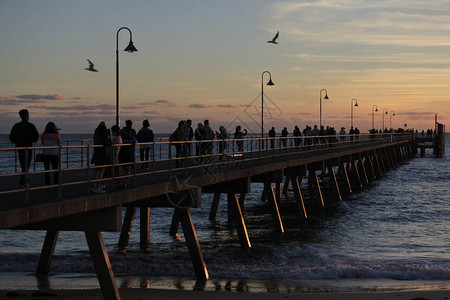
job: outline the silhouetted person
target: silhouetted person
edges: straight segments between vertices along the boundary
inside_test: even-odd
[[[60,135],[56,126],[54,122],[49,122],[46,126],[44,132],[41,136],[41,140],[42,146],[47,147],[53,147],[60,146],[61,141],[60,139]],[[44,148],[41,152],[43,160],[44,168],[46,170],[50,170],[50,164],[53,170],[57,170],[59,165],[59,148]],[[59,172],[53,172],[54,184],[59,184]],[[45,173],[44,178],[45,176],[45,184],[50,186],[50,173]]]
[[[198,123],[198,125],[194,133],[194,135],[196,142],[196,154],[197,156],[205,154],[203,152],[203,148],[204,148],[201,141],[205,139],[205,132],[202,123]]]
[[[211,140],[208,142],[204,143],[205,147],[205,153],[207,154],[211,154],[213,149],[214,144],[213,146],[214,133],[212,129],[210,128],[209,124],[209,120],[205,120],[203,126],[205,133],[205,140]]]
[[[172,133],[169,139],[170,142],[175,142],[174,145],[176,149],[176,159],[177,157],[176,163],[176,167],[178,168],[180,164],[179,158],[185,156],[185,146],[184,142],[186,139],[184,131],[185,125],[185,121],[179,121],[177,129]]]
[[[286,127],[284,127],[281,133],[281,142],[283,147],[287,147],[287,137],[289,133],[288,132]]]
[[[139,131],[137,135],[137,141],[140,143],[149,143],[154,142],[154,136],[153,131],[149,128],[150,124],[148,120],[147,119],[142,122],[143,126]],[[140,160],[143,161],[147,161],[141,165],[141,169],[144,169],[148,167],[149,155],[152,145],[150,144],[146,144],[144,145],[140,145]]]
[[[241,130],[241,126],[237,126],[234,135],[235,141],[238,148],[238,152],[243,152],[244,150],[244,146],[243,148],[244,143],[242,139],[243,139],[243,137],[247,135],[247,131],[245,128],[243,133]]]
[[[103,178],[105,170],[105,167],[101,167],[109,163],[108,155],[111,144],[111,140],[108,135],[108,130],[105,124],[105,122],[101,122],[95,130],[93,139],[94,143],[97,147],[94,147],[93,157],[92,155],[91,163],[94,163],[96,167],[95,169],[94,180],[98,180]],[[107,192],[102,188],[103,183],[100,181],[94,182],[92,189],[91,190],[92,193],[103,194]]]
[[[128,176],[131,174],[131,163],[135,163],[135,146],[136,140],[131,133],[130,128],[124,127],[121,132],[121,137],[123,144],[130,144],[128,145],[124,145],[120,147],[118,158],[120,164],[126,164],[121,166],[121,170],[122,174],[118,174],[120,177],[121,175]],[[125,188],[127,187],[129,176],[120,180],[119,187],[121,188]]]
[[[227,141],[225,140],[229,139],[229,135],[225,127],[224,126],[220,126],[219,128],[219,132],[216,133],[217,139],[220,139],[219,144],[219,153],[223,153],[226,148],[227,148]]]
[[[295,146],[297,146],[297,147],[301,145],[301,140],[302,142],[301,137],[302,135],[300,130],[298,126],[296,125],[294,129],[293,134],[295,141]]]
[[[269,131],[268,135],[270,139],[270,144],[271,146],[269,147],[274,148],[276,134],[275,129],[273,126]]]
[[[27,109],[23,109],[18,112],[22,120],[21,122],[17,123],[12,127],[9,137],[10,141],[15,144],[16,147],[32,147],[35,142],[39,139],[39,134],[36,128],[33,124],[29,122],[29,113]],[[21,167],[22,173],[28,172],[29,167],[31,163],[32,157],[32,150],[30,149],[26,150],[21,148],[18,152],[19,159]],[[20,177],[20,186],[23,188],[28,186],[28,182],[25,182],[26,177],[24,173]]]
[[[191,150],[192,144],[191,142],[193,138],[194,134],[194,132],[192,128],[192,120],[188,119],[186,122],[184,130],[185,132],[185,137],[188,142],[186,146],[186,156],[190,156],[191,154]]]
[[[127,128],[130,132],[132,136],[136,139],[137,137],[135,129],[132,128],[132,121],[130,120],[126,120],[125,123]]]

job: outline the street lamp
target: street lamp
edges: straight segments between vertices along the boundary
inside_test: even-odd
[[[271,78],[271,73],[268,71],[264,71],[261,76],[261,136],[262,140],[264,137],[264,112],[263,114],[264,107],[264,103],[263,88],[264,84],[263,83],[263,78],[265,73],[268,73],[270,77],[269,76],[269,80],[266,85],[273,86],[274,84]]]
[[[390,118],[390,129],[392,129],[392,116],[395,116],[395,112],[393,111],[391,111]]]
[[[329,99],[327,95],[327,93],[326,89],[322,89],[321,91],[320,89],[320,118],[319,127],[320,125],[319,130],[322,126],[322,99],[322,91],[326,91],[324,92],[326,93],[324,99]]]
[[[372,127],[373,131],[375,129],[374,126],[374,106],[375,108],[375,112],[378,112],[377,105],[373,105],[372,108]]]
[[[134,46],[132,40],[132,33],[130,29],[126,27],[122,27],[117,31],[116,42],[116,125],[120,127],[119,108],[119,59],[118,44],[118,40],[119,32],[123,29],[125,29],[129,31],[130,35],[130,40],[128,46],[123,50],[130,53],[138,51]]]
[[[382,117],[383,122],[382,125],[383,123],[382,131],[384,132],[385,127],[384,126],[384,115],[387,114],[388,114],[387,108],[383,108],[383,119]]]
[[[351,128],[353,128],[353,106],[355,106],[357,107],[358,105],[356,97],[355,99],[354,97],[351,101]],[[353,105],[353,101],[355,101],[355,104]]]

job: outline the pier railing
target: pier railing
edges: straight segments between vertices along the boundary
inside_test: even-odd
[[[157,142],[113,145],[112,150],[117,147],[133,147],[135,161],[130,163],[114,163],[114,159],[106,165],[94,166],[90,161],[95,148],[104,146],[93,145],[90,141],[84,140],[78,145],[64,145],[52,147],[44,147],[40,146],[20,148],[1,146],[0,151],[0,197],[12,194],[23,193],[26,199],[25,204],[29,204],[28,198],[31,191],[46,190],[58,191],[58,200],[63,200],[62,190],[66,187],[76,185],[84,186],[87,194],[91,185],[96,182],[109,183],[111,192],[117,188],[114,182],[121,180],[130,179],[130,186],[135,185],[138,177],[147,176],[146,180],[147,184],[153,184],[175,173],[187,176],[220,173],[228,170],[261,163],[287,159],[295,155],[314,155],[324,151],[337,151],[347,148],[362,147],[373,144],[384,144],[396,141],[412,139],[410,133],[379,133],[373,134],[322,136],[283,137],[270,138],[250,137],[242,139],[233,139],[171,142],[167,140],[161,140]],[[43,163],[35,161],[35,156],[45,148],[58,149],[59,158],[58,170],[44,170]],[[21,172],[19,159],[17,154],[18,150],[31,150],[33,158],[31,166],[26,172]],[[44,174],[58,172],[59,184],[44,185]],[[148,160],[140,160],[140,149],[150,146],[150,156]],[[107,172],[106,177],[99,179],[93,179],[93,175],[98,168],[105,168]],[[19,176],[25,176],[27,184],[23,187],[18,186]],[[27,156],[29,151],[24,151]]]

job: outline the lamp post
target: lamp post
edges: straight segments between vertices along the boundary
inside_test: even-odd
[[[130,40],[128,46],[123,50],[130,53],[138,51],[134,46],[132,40],[132,33],[130,29],[126,27],[122,27],[117,31],[116,40],[116,125],[120,127],[119,106],[119,57],[118,44],[118,40],[119,32],[123,29],[125,29],[129,31],[130,35]]]
[[[353,107],[355,106],[357,107],[358,105],[356,97],[355,99],[354,97],[351,101],[351,128],[353,128]],[[355,104],[353,104],[353,101],[355,101]]]
[[[270,75],[269,80],[266,85],[273,86],[274,84],[271,78],[271,73],[268,71],[264,71],[261,76],[261,136],[262,140],[264,137],[264,111],[263,113],[264,108],[264,104],[263,87],[264,87],[263,80],[264,74],[267,73]],[[262,145],[264,144],[262,141]]]
[[[373,105],[372,108],[372,127],[373,131],[375,129],[374,126],[374,112],[377,112],[378,112],[377,105]],[[375,111],[374,110],[375,107]]]
[[[390,129],[392,129],[392,116],[395,116],[395,112],[393,111],[391,111],[390,116]]]
[[[384,132],[385,127],[384,126],[384,115],[387,114],[388,114],[387,108],[383,108],[383,116],[382,121],[383,119],[382,123],[383,121],[382,125],[383,123],[382,131]]]
[[[320,116],[319,127],[320,125],[319,130],[322,126],[322,99],[322,91],[326,91],[324,92],[326,93],[324,99],[329,99],[327,95],[327,91],[326,89],[322,89],[321,91],[320,89]]]

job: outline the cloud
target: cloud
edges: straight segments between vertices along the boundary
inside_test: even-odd
[[[177,105],[173,100],[167,100],[159,99],[159,100],[144,102],[138,103],[138,105],[146,105],[144,106],[153,105],[157,105],[169,107],[178,107],[178,103]]]
[[[32,94],[28,94],[26,95],[19,95],[15,96],[15,98],[27,100],[33,100],[31,101],[40,100],[61,100],[65,98],[60,94],[46,95]]]
[[[227,105],[219,104],[221,105],[217,105],[217,107],[224,108],[230,108],[230,109],[242,107],[239,105],[225,104]]]
[[[188,106],[190,107],[188,108],[201,108],[199,109],[207,108],[211,108],[211,106],[203,104],[192,104]]]

